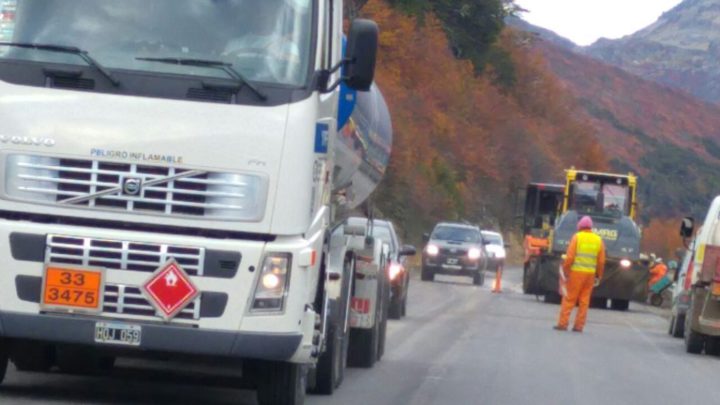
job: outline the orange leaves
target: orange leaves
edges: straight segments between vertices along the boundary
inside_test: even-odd
[[[605,164],[601,149],[593,139],[592,129],[575,119],[575,108],[562,86],[549,72],[539,56],[516,42],[513,32],[504,32],[499,45],[514,66],[517,82],[513,89],[501,89],[494,84],[492,71],[476,77],[472,62],[456,59],[451,52],[446,34],[437,18],[427,14],[422,22],[393,9],[383,0],[370,0],[362,11],[363,17],[375,19],[381,30],[377,80],[388,102],[392,115],[395,138],[389,172],[380,190],[383,197],[376,201],[392,201],[393,207],[381,207],[387,212],[405,212],[404,223],[464,218],[474,220],[486,215],[496,218],[512,215],[511,203],[506,199],[520,185],[531,180],[551,181],[561,178],[566,167],[583,163],[599,168]]]

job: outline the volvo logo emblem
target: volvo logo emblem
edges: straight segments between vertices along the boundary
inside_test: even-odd
[[[122,186],[123,194],[133,196],[140,196],[142,189],[142,179],[138,178],[124,178]]]

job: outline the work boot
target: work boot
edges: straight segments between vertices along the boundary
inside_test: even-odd
[[[572,330],[573,332],[582,333],[583,331],[582,329],[574,327]]]
[[[562,326],[557,325],[552,328],[559,331],[567,331],[567,327],[564,327]]]

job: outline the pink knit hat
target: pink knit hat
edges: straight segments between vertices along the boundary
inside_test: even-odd
[[[578,227],[577,225],[578,230],[591,229],[592,229],[593,225],[593,223],[592,219],[588,216],[585,216],[581,218],[581,219],[578,223]]]

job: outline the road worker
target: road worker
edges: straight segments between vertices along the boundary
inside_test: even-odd
[[[652,287],[656,283],[666,276],[668,270],[667,266],[663,263],[663,259],[658,257],[655,261],[655,263],[651,269],[649,270],[650,274],[650,278],[648,284],[649,287]]]
[[[598,285],[603,276],[605,263],[605,247],[601,237],[592,232],[593,222],[589,216],[585,216],[578,222],[578,232],[573,237],[567,250],[565,259],[561,268],[567,281],[567,292],[562,301],[558,324],[553,328],[563,331],[567,330],[572,310],[579,302],[579,308],[575,318],[573,332],[582,332],[585,325],[593,287]]]

